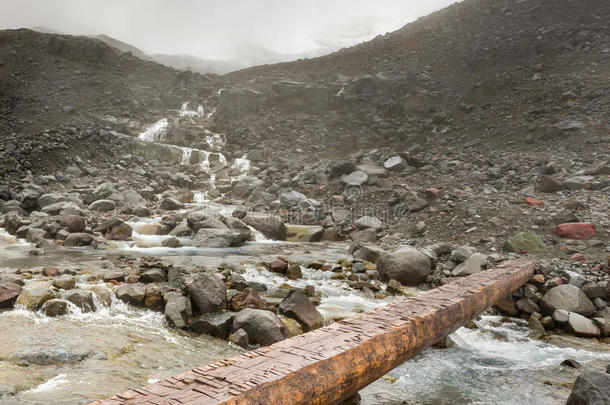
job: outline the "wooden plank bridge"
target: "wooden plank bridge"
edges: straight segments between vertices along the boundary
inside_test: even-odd
[[[304,334],[225,360],[194,369],[177,376],[164,379],[155,384],[129,391],[95,403],[99,405],[136,404],[249,405],[311,405],[336,404],[354,395],[360,390],[418,353],[434,344],[525,284],[534,273],[534,261],[513,261],[471,276],[454,280],[443,286]]]

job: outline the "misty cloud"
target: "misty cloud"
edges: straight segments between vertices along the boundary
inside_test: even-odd
[[[147,53],[187,54],[206,59],[226,60],[243,65],[272,62],[326,54],[342,47],[349,46],[399,28],[410,21],[450,4],[451,0],[429,0],[425,2],[413,0],[312,0],[308,1],[266,0],[249,1],[245,0],[183,0],[179,1],[159,0],[3,0],[0,16],[0,28],[44,26],[67,34],[88,35],[105,34],[138,47]]]

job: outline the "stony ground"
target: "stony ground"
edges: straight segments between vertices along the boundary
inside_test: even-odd
[[[407,286],[430,288],[512,258],[529,257],[540,261],[533,280],[497,309],[505,314],[524,317],[538,337],[569,334],[607,341],[610,330],[610,241],[610,122],[609,112],[610,5],[599,1],[547,1],[469,0],[448,8],[375,40],[322,58],[248,69],[221,77],[180,72],[120,52],[95,39],[35,33],[27,30],[0,31],[0,223],[9,233],[30,241],[29,255],[52,255],[59,249],[85,246],[102,251],[132,239],[131,217],[163,217],[141,233],[170,236],[163,246],[176,249],[184,236],[200,247],[240,247],[259,232],[271,239],[339,245],[347,260],[312,246],[313,257],[288,258],[285,249],[260,254],[260,266],[286,276],[288,286],[301,265],[335,272],[334,277],[374,298],[410,293]],[[94,274],[115,285],[116,295],[133,304],[163,310],[175,326],[189,328],[200,317],[229,308],[239,314],[245,308],[292,314],[279,304],[296,300],[309,317],[284,316],[288,321],[262,337],[240,332],[233,340],[244,346],[263,344],[318,326],[315,292],[265,294],[262,286],[242,283],[239,263],[210,265],[220,278],[183,263],[114,257]],[[74,272],[67,267],[50,276],[48,289],[33,297],[20,290],[26,279],[42,276],[42,267],[3,271],[0,304],[11,308],[16,301],[36,309],[53,298],[51,311],[62,311],[65,291]],[[163,117],[169,124],[154,143],[138,141],[135,137]],[[235,319],[220,315],[204,325],[225,328],[217,333],[227,338]],[[210,206],[237,205],[232,215],[210,215]],[[184,158],[184,152],[167,144],[214,151],[208,158],[198,150]],[[192,206],[196,192],[210,198],[201,208]],[[218,134],[221,146],[209,144],[211,134]],[[247,158],[250,166],[239,169],[239,158]],[[179,113],[185,102],[192,113]],[[202,287],[215,283],[214,291]]]

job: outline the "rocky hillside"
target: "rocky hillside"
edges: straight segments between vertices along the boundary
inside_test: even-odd
[[[211,91],[209,77],[164,67],[156,63],[144,61],[128,53],[124,53],[98,39],[65,35],[47,34],[22,29],[0,31],[0,159],[5,163],[0,170],[1,175],[17,174],[29,169],[38,170],[50,164],[61,163],[63,154],[76,143],[86,141],[84,148],[95,152],[100,128],[129,133],[136,133],[170,109],[178,108],[185,98]]]
[[[287,146],[297,138],[297,143],[323,149],[333,146],[342,151],[369,146],[417,142],[436,143],[445,140],[458,145],[475,141],[504,145],[524,141],[546,149],[549,142],[562,141],[570,130],[586,141],[608,131],[610,72],[610,3],[594,0],[565,0],[550,2],[546,0],[467,0],[420,19],[395,32],[376,38],[372,41],[319,58],[252,68],[229,74],[227,79],[235,89],[220,100],[225,114],[218,117],[223,125],[243,133],[244,140],[267,140]]]

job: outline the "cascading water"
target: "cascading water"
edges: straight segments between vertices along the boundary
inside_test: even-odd
[[[160,141],[167,131],[168,125],[169,127],[169,122],[167,118],[164,118],[159,120],[139,135],[138,138],[142,140],[152,142],[156,142]]]

